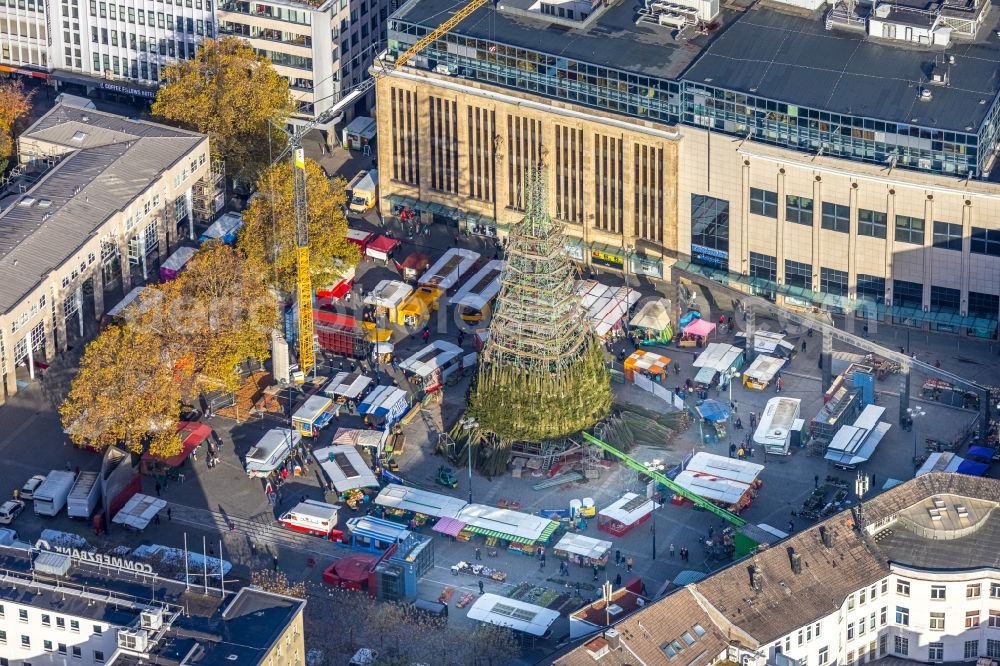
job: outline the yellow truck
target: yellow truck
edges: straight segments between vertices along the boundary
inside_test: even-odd
[[[349,208],[352,213],[362,214],[374,207],[377,201],[378,176],[377,170],[360,171],[351,181],[348,187],[350,191],[350,199]]]

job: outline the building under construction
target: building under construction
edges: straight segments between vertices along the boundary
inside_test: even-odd
[[[510,232],[505,270],[489,336],[481,357],[478,378],[470,394],[469,414],[476,419],[481,430],[494,435],[503,442],[555,440],[589,428],[606,415],[611,407],[610,383],[600,344],[587,328],[574,291],[575,270],[563,250],[563,226],[550,218],[543,169],[531,166],[526,177],[525,216]]]

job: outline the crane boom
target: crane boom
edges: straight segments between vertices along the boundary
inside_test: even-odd
[[[308,214],[306,188],[306,178],[304,150],[299,144],[297,136],[293,140],[293,204],[296,228],[297,262],[297,283],[299,343],[299,366],[302,373],[307,374],[315,365],[314,336],[308,230]]]
[[[407,50],[396,58],[394,62],[394,67],[400,67],[404,65],[415,55],[432,43],[446,34],[487,2],[487,0],[471,0],[449,18],[443,22],[436,28],[419,39]]]

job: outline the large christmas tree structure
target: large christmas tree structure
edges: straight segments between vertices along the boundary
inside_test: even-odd
[[[537,442],[560,439],[591,427],[608,414],[613,399],[601,345],[585,321],[574,288],[575,269],[564,252],[563,226],[549,217],[547,195],[542,168],[534,167],[528,172],[525,217],[511,230],[506,251],[507,260],[487,342],[480,358],[478,376],[470,394],[468,414],[476,420],[480,432],[492,434],[503,447],[513,441]]]

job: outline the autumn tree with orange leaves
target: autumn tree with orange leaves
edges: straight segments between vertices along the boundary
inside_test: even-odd
[[[14,151],[14,137],[18,122],[27,116],[31,108],[31,99],[35,91],[25,90],[23,83],[19,80],[0,81],[0,174],[4,173],[10,157]]]

